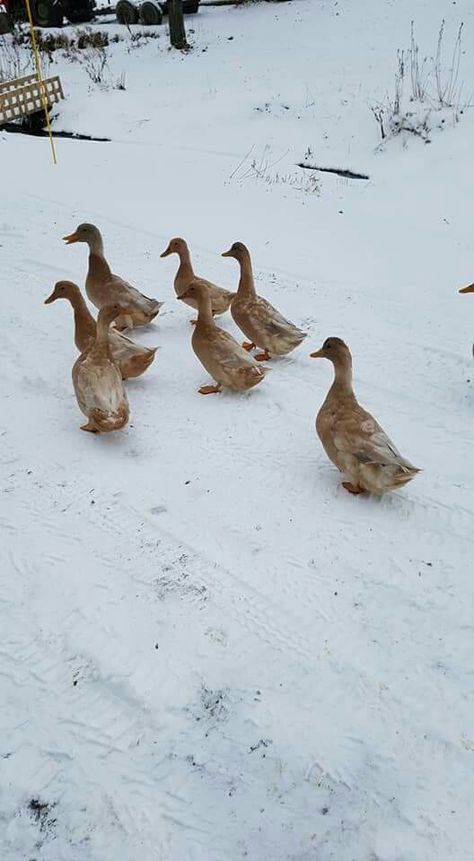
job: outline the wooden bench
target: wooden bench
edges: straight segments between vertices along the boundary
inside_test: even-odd
[[[44,111],[40,85],[37,76],[33,74],[9,81],[0,83],[0,127],[14,121],[34,114],[38,114]],[[60,100],[65,98],[59,76],[55,76],[44,79],[43,83],[47,103],[49,108]]]

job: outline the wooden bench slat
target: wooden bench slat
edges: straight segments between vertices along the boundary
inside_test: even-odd
[[[43,109],[41,94],[41,86],[36,75],[28,75],[15,80],[0,84],[0,125],[13,119],[35,113]],[[43,80],[45,96],[49,107],[65,97],[59,76],[54,76]]]
[[[0,82],[0,92],[6,90],[15,89],[27,83],[34,83],[38,80],[36,74],[30,74],[16,79]]]

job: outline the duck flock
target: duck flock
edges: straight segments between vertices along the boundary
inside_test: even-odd
[[[101,233],[95,225],[84,223],[64,239],[67,244],[82,242],[89,246],[89,263],[85,286],[88,298],[99,310],[97,321],[93,317],[78,286],[70,281],[58,281],[45,303],[49,304],[60,298],[68,299],[73,308],[75,321],[75,342],[80,354],[72,369],[73,384],[79,407],[88,420],[80,429],[94,433],[105,433],[120,430],[129,422],[129,407],[123,380],[143,374],[154,360],[156,350],[139,345],[123,334],[124,330],[148,324],[158,315],[163,303],[145,296],[127,282],[112,272],[105,256]],[[256,294],[250,254],[244,243],[236,242],[221,256],[235,258],[241,267],[237,292],[231,292],[195,275],[185,239],[173,238],[160,256],[178,255],[180,264],[173,282],[177,298],[198,311],[191,340],[194,352],[215,383],[198,389],[202,395],[217,393],[223,388],[243,392],[263,382],[268,371],[261,363],[288,354],[301,344],[308,335],[283,317],[267,300]],[[344,476],[343,487],[354,495],[365,492],[380,494],[402,487],[420,471],[403,457],[378,423],[357,401],[352,388],[352,358],[349,348],[340,338],[330,337],[310,357],[330,359],[334,368],[334,379],[316,420],[316,429],[327,455]],[[227,332],[216,325],[214,318],[229,311],[247,340],[241,345]],[[460,292],[474,292],[473,285]]]

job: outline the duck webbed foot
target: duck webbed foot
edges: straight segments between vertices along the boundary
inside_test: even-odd
[[[198,391],[202,394],[205,395],[215,393],[219,393],[221,389],[222,388],[218,385],[204,385],[206,386],[201,386]]]
[[[353,484],[350,482],[342,482],[342,486],[350,493],[356,495],[360,494],[364,492],[364,490],[358,486]]]

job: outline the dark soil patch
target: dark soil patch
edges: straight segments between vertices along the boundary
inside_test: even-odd
[[[36,798],[32,798],[28,803],[28,810],[31,816],[38,825],[41,831],[50,831],[55,825],[57,821],[51,814],[57,804],[53,803],[49,803],[43,802]]]
[[[33,126],[24,126],[14,123],[8,123],[1,127],[1,130],[14,134],[21,134],[29,136],[48,137],[48,131],[43,128],[37,128]],[[110,142],[111,139],[107,138],[100,138],[81,134],[58,130],[52,132],[52,138],[59,138],[85,141],[102,142]]]
[[[348,169],[324,167],[312,165],[303,162],[296,165],[303,169],[335,174],[345,178],[352,179],[369,180],[370,178],[368,175],[355,172]]]

